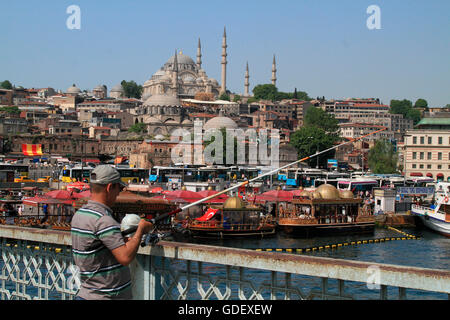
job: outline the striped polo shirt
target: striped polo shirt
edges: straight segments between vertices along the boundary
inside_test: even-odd
[[[131,280],[130,271],[128,267],[123,266],[116,260],[111,251],[121,246],[125,245],[120,229],[120,224],[113,219],[111,209],[107,206],[101,203],[90,200],[86,205],[81,208],[74,214],[71,227],[72,245],[72,250],[75,264],[79,269],[81,284],[78,296],[85,299],[131,299]]]

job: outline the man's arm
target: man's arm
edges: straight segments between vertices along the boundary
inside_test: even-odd
[[[134,259],[139,248],[140,243],[143,235],[149,232],[152,228],[153,224],[143,219],[141,219],[139,223],[138,228],[133,236],[124,245],[112,250],[111,252],[119,263],[125,266],[129,265]]]

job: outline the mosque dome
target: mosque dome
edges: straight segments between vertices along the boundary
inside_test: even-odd
[[[155,136],[155,140],[164,140],[164,136],[160,134],[159,134]]]
[[[336,187],[332,186],[334,185],[327,184],[323,184],[318,187],[315,192],[321,193],[320,194],[322,199],[333,200],[340,199],[340,194]]]
[[[192,124],[192,121],[188,119],[186,119],[182,121],[182,124]]]
[[[189,57],[189,56],[182,54],[184,53],[179,52],[178,54],[177,52],[177,61],[178,65],[182,64],[189,65],[196,65],[192,58]],[[169,59],[166,63],[166,65],[172,64],[173,65],[175,57],[173,54],[173,56],[169,58]]]
[[[238,125],[231,119],[227,117],[221,116],[217,116],[207,121],[204,126],[204,130],[213,129],[219,129],[223,128],[232,129],[237,129]]]
[[[98,85],[92,90],[95,91],[103,91],[104,89],[103,85]]]
[[[74,83],[72,86],[68,88],[66,92],[70,94],[76,94],[81,93],[81,90],[77,87],[76,86]]]
[[[143,105],[146,106],[181,106],[181,103],[179,99],[174,96],[167,95],[163,95],[155,94],[157,95],[153,95],[146,100]]]
[[[112,87],[111,92],[118,92],[123,93],[124,91],[124,90],[121,84],[117,84],[116,86]]]
[[[239,197],[235,196],[236,197],[230,197],[224,202],[223,207],[225,209],[240,209],[245,208],[245,204],[243,200]]]

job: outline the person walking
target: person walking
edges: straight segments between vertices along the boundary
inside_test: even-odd
[[[91,197],[87,204],[78,210],[74,215],[71,222],[72,250],[75,264],[79,268],[80,282],[81,284],[76,299],[81,300],[94,300],[132,299],[130,271],[128,265],[134,260],[143,235],[151,230],[153,224],[141,218],[134,235],[126,242],[121,234],[120,225],[112,216],[112,209],[117,197],[125,185],[121,180],[119,172],[114,168],[108,165],[99,165],[92,171],[90,185]]]

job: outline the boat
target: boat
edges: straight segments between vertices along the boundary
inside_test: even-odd
[[[294,198],[291,202],[281,203],[277,205],[276,214],[278,228],[287,234],[308,236],[336,233],[348,233],[352,234],[365,233],[373,233],[375,226],[375,220],[369,205],[364,205],[362,198],[354,198],[352,190],[344,190],[340,191],[332,185],[328,184],[322,184],[313,192],[303,191],[299,196]]]
[[[264,237],[274,235],[276,230],[276,224],[273,216],[265,214],[261,207],[254,205],[249,205],[238,196],[229,198],[220,206],[212,206],[207,209],[203,216],[194,219],[188,218],[183,222],[183,227],[188,230],[191,236],[197,238],[201,237],[212,238],[259,237]]]
[[[426,227],[436,232],[445,236],[450,237],[450,182],[438,182],[435,189],[434,200],[430,205],[426,206],[417,204],[413,204],[411,208],[411,214],[418,218],[419,222],[423,224]]]

